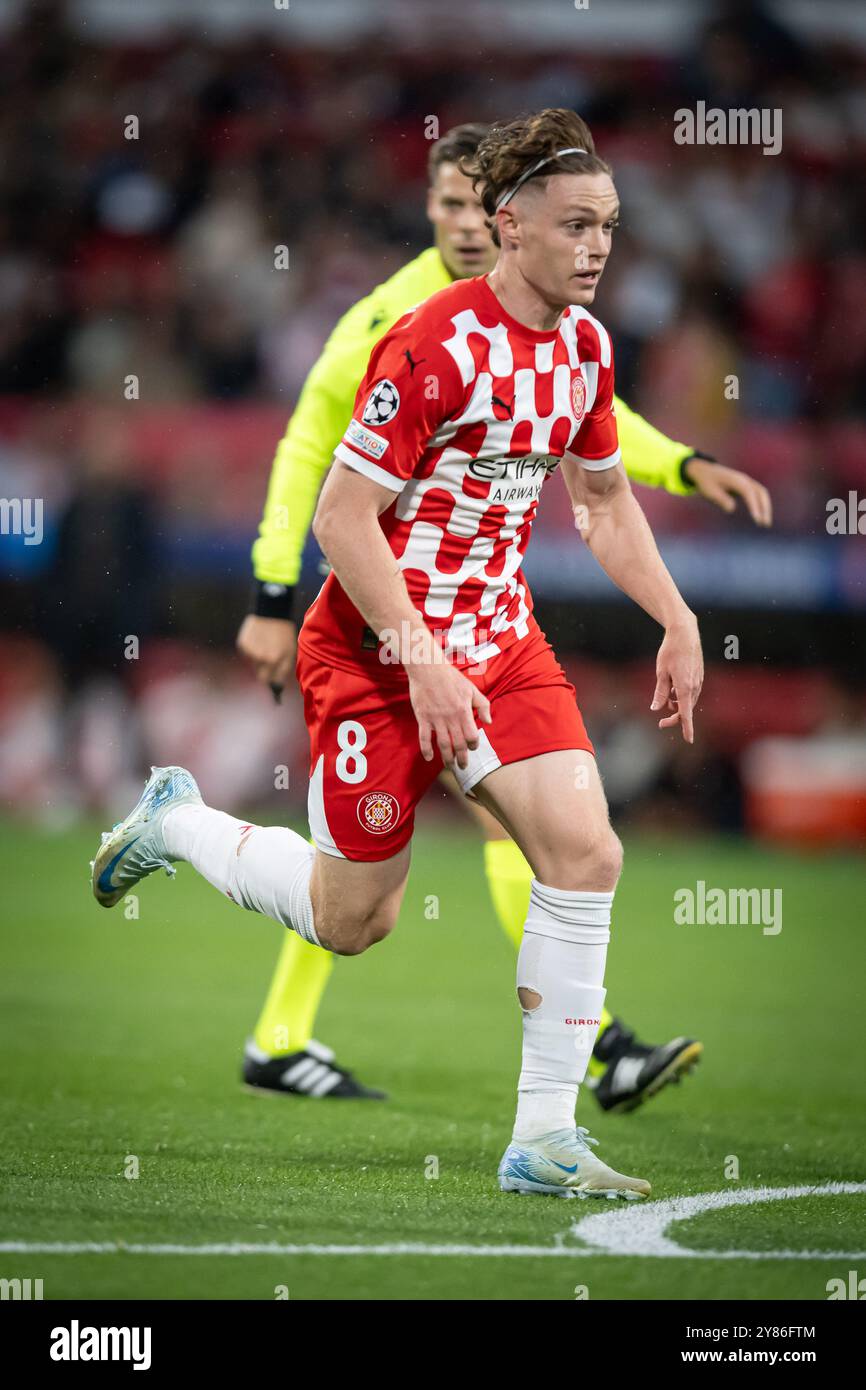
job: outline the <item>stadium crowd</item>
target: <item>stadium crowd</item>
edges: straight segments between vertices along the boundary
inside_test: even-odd
[[[64,26],[63,7],[39,4],[7,38],[6,71],[11,75],[0,139],[0,392],[83,393],[117,399],[119,366],[139,374],[148,400],[241,399],[278,395],[290,404],[339,312],[429,240],[423,199],[429,137],[463,119],[488,119],[543,105],[571,105],[584,115],[615,172],[623,206],[622,226],[598,307],[615,336],[622,393],[686,435],[710,431],[731,414],[718,383],[729,371],[740,378],[739,412],[762,420],[857,416],[866,409],[866,262],[856,230],[862,226],[866,107],[863,53],[807,50],[759,5],[723,4],[696,46],[665,58],[509,51],[482,62],[439,33],[407,53],[382,36],[359,49],[299,50],[255,38],[213,48],[200,37],[135,47],[90,44]],[[759,145],[681,145],[674,142],[674,113],[701,100],[709,107],[785,108],[781,151],[767,156]],[[275,270],[275,246],[288,248],[288,268]]]
[[[169,723],[178,758],[196,738],[201,760],[235,779],[224,801],[253,793],[285,740],[283,716],[265,719],[233,656],[150,646],[150,660],[118,680],[81,655],[112,616],[118,592],[94,577],[123,572],[124,629],[159,638],[205,636],[213,614],[193,583],[172,587],[170,624],[146,557],[163,563],[167,532],[175,530],[191,569],[206,552],[194,539],[206,522],[234,523],[244,555],[260,510],[271,449],[307,372],[340,313],[431,241],[424,210],[429,140],[462,120],[488,120],[547,105],[572,106],[586,118],[615,175],[624,213],[596,309],[615,337],[618,391],[658,426],[754,472],[773,488],[780,531],[808,535],[823,529],[824,499],[866,482],[866,257],[863,253],[866,53],[853,47],[807,47],[758,3],[722,2],[700,35],[675,55],[504,48],[483,60],[447,32],[383,33],[348,47],[299,47],[255,37],[209,43],[200,33],[135,44],[91,41],[62,6],[37,0],[4,37],[6,93],[0,130],[0,495],[44,497],[51,543],[39,555],[18,545],[11,564],[16,580],[0,678],[0,800],[40,805],[47,786],[57,809],[98,806],[118,767],[104,752],[136,709],[135,735],[123,748],[131,779],[152,743],[165,751]],[[675,113],[700,101],[708,107],[784,109],[781,149],[675,143]],[[719,824],[743,825],[736,746],[708,753]],[[750,528],[676,499],[658,498],[670,527]],[[242,726],[259,741],[244,768],[220,769],[209,743]],[[702,775],[671,763],[649,770],[646,787],[673,798]],[[796,735],[820,731],[830,705],[806,697]],[[80,606],[52,626],[50,597],[59,591]],[[138,381],[140,415],[130,416],[124,393],[131,375]],[[295,761],[303,769],[303,727],[292,731]],[[184,413],[201,427],[186,435],[177,423]],[[207,410],[234,412],[226,429]],[[624,732],[619,756],[634,763]],[[57,761],[69,771],[57,791]],[[236,580],[239,611],[247,578]],[[28,565],[41,581],[28,590]]]

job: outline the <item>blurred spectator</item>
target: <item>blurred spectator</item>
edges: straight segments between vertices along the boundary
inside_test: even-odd
[[[657,401],[652,345],[666,335],[710,353],[709,372],[728,366],[744,380],[739,412],[787,420],[820,410],[827,389],[835,407],[863,416],[864,405],[866,267],[851,229],[862,225],[866,95],[863,53],[838,43],[832,51],[804,45],[769,7],[726,0],[715,8],[695,49],[636,69],[632,58],[564,51],[514,51],[503,28],[495,95],[480,77],[473,51],[441,48],[436,34],[400,53],[391,42],[363,43],[357,52],[280,47],[242,36],[214,48],[203,36],[97,48],[66,28],[62,9],[32,4],[6,38],[7,68],[17,73],[0,126],[0,390],[30,393],[52,389],[116,397],[124,372],[139,372],[145,398],[293,396],[335,319],[351,302],[428,241],[423,205],[427,119],[432,111],[444,122],[492,117],[542,104],[579,104],[615,167],[623,202],[621,247],[600,290],[599,311],[620,345],[620,379],[648,403]],[[754,147],[676,146],[672,114],[699,99],[711,106],[784,107],[783,150],[770,158]],[[706,404],[686,413],[680,433],[706,419]],[[274,251],[289,248],[289,269],[274,269]],[[839,349],[844,323],[851,323],[857,342]]]
[[[229,652],[272,451],[309,369],[341,312],[431,242],[424,201],[431,112],[441,129],[556,104],[581,110],[616,174],[623,221],[596,305],[615,342],[619,392],[661,428],[763,478],[773,489],[778,529],[767,542],[743,520],[657,493],[642,496],[660,534],[730,539],[726,574],[764,565],[797,581],[806,567],[816,631],[836,604],[862,605],[864,572],[855,535],[827,541],[825,499],[866,490],[866,261],[861,240],[866,211],[866,52],[852,42],[802,41],[784,21],[784,6],[721,0],[679,52],[599,51],[545,40],[540,20],[530,45],[516,42],[500,6],[461,12],[460,44],[436,7],[395,5],[388,31],[325,46],[173,28],[137,41],[97,42],[61,2],[30,0],[2,37],[8,87],[0,116],[0,496],[45,499],[45,545],[4,535],[4,595],[14,602],[14,635],[0,635],[0,803],[48,808],[49,817],[131,800],[127,783],[148,758],[194,756],[217,801],[257,794],[282,758],[292,762],[289,800],[303,802],[306,740],[296,701],[276,709]],[[616,664],[601,672],[596,701],[583,695],[615,813],[657,827],[741,827],[744,813],[739,767],[752,767],[747,815],[756,826],[754,768],[717,714],[702,727],[700,749],[662,737]],[[699,101],[719,107],[783,108],[783,146],[773,157],[752,146],[676,145],[673,113]],[[796,692],[783,678],[761,732],[786,734],[785,778],[824,719],[812,747],[863,753],[863,702],[834,687],[819,714],[805,707],[795,732],[779,725]],[[540,535],[574,538],[570,508],[552,484]],[[790,815],[790,786],[770,787],[767,817]],[[634,652],[630,637],[612,634],[608,656]],[[140,662],[125,656],[127,638],[147,639]],[[38,626],[43,645],[21,635]]]
[[[138,766],[137,719],[132,688],[143,641],[151,631],[155,541],[149,493],[131,476],[127,432],[115,419],[93,415],[81,443],[81,469],[59,518],[53,564],[41,587],[41,629],[57,662],[65,699],[53,797],[56,809],[67,804],[101,806],[108,791],[133,780]]]

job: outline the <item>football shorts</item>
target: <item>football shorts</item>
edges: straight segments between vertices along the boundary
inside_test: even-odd
[[[425,762],[420,749],[418,725],[410,700],[408,679],[403,667],[384,667],[376,650],[358,653],[358,665],[351,670],[329,666],[305,647],[302,634],[298,649],[297,669],[311,745],[308,809],[311,834],[318,849],[331,855],[358,861],[386,860],[400,851],[412,837],[416,805],[444,768],[434,739],[434,758]],[[469,753],[467,768],[450,767],[466,795],[495,768],[552,751],[578,749],[594,752],[576,701],[576,694],[537,623],[531,618],[529,634],[479,667],[463,670],[490,701],[491,724],[479,724],[479,746]]]

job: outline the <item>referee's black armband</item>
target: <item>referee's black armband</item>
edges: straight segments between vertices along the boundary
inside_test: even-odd
[[[289,621],[293,621],[294,595],[295,591],[294,586],[256,579],[254,581],[249,611],[259,617]]]
[[[696,459],[713,463],[717,462],[716,457],[703,451],[697,449],[692,451],[684,457],[680,463],[680,477],[683,484],[693,489],[696,485],[689,477],[687,471],[687,467],[689,463]]]

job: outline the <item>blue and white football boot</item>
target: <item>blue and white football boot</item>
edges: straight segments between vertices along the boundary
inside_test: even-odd
[[[98,903],[107,908],[116,905],[131,888],[147,875],[162,867],[172,877],[176,871],[167,855],[162,835],[162,823],[168,811],[185,804],[202,804],[202,798],[193,776],[181,766],[153,767],[138,802],[126,818],[102,835],[102,843],[95,860],[91,862],[93,893]]]
[[[499,1187],[504,1192],[514,1191],[525,1194],[550,1194],[565,1198],[598,1198],[638,1200],[650,1195],[651,1185],[645,1180],[620,1174],[603,1163],[588,1146],[599,1143],[582,1127],[553,1131],[530,1141],[511,1141],[498,1168]]]

